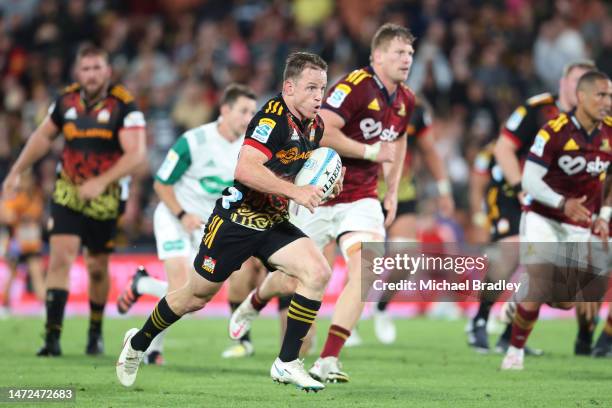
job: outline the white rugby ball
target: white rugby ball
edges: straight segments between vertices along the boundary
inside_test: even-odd
[[[332,195],[333,187],[340,177],[342,169],[342,165],[341,158],[335,150],[327,147],[319,147],[313,151],[296,176],[294,182],[297,186],[309,185],[314,185],[322,188],[324,193],[324,199]]]

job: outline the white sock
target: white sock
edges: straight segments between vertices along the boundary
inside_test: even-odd
[[[137,286],[137,290],[139,294],[145,294],[154,296],[158,298],[161,298],[167,294],[168,283],[155,278],[149,277],[143,277],[138,280]]]
[[[146,351],[147,355],[153,352],[153,351],[157,351],[161,353],[163,352],[163,343],[167,330],[167,329],[158,334],[153,340],[150,345]]]

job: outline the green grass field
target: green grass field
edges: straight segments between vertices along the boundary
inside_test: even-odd
[[[269,368],[278,350],[278,324],[277,320],[263,319],[255,323],[253,334],[257,355],[246,360],[222,360],[219,355],[227,344],[225,319],[205,320],[185,319],[174,326],[166,339],[166,367],[142,366],[134,388],[125,389],[116,381],[114,364],[125,330],[142,323],[143,319],[107,320],[105,324],[106,356],[95,358],[84,356],[86,319],[69,319],[65,322],[62,346],[64,357],[56,359],[42,359],[33,356],[41,343],[42,321],[38,319],[12,319],[0,321],[2,344],[0,351],[0,386],[40,386],[75,387],[77,395],[77,403],[52,404],[51,406],[116,407],[307,407],[317,406],[352,407],[612,407],[612,366],[609,361],[573,357],[572,352],[575,325],[573,321],[541,321],[536,328],[531,344],[546,348],[545,357],[527,358],[525,372],[499,372],[501,357],[497,355],[478,355],[467,348],[463,331],[464,322],[443,322],[418,319],[399,321],[399,341],[394,346],[381,346],[375,340],[371,321],[360,322],[360,333],[366,342],[362,347],[343,350],[344,367],[353,380],[347,384],[330,384],[323,392],[306,394],[292,387],[274,384],[269,377]],[[329,321],[320,323],[319,344],[323,340]],[[314,360],[314,356],[306,359],[307,368]]]

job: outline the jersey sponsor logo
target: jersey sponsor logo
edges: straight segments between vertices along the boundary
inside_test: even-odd
[[[202,265],[202,269],[212,274],[214,271],[216,264],[216,260],[208,256],[204,256],[203,264]]]
[[[579,173],[584,170],[589,174],[593,176],[598,176],[602,173],[606,172],[610,162],[601,160],[598,155],[594,161],[587,161],[585,157],[581,156],[572,157],[568,155],[564,155],[558,158],[558,166],[568,175],[574,175]]]
[[[285,165],[298,160],[303,159],[308,159],[312,153],[312,151],[305,151],[300,153],[297,147],[289,148],[291,149],[278,151],[275,156]]]
[[[97,121],[100,123],[108,123],[110,119],[110,113],[107,109],[103,109],[98,113],[97,117]]]
[[[64,119],[69,120],[76,120],[78,115],[76,109],[73,107],[72,107],[66,111],[64,115]]]
[[[267,118],[262,118],[259,122],[257,127],[253,130],[252,138],[260,142],[266,144],[276,124],[274,120]]]
[[[378,101],[377,98],[374,98],[369,104],[367,107],[368,109],[376,111],[380,111],[380,106]]]
[[[570,138],[565,144],[563,148],[564,151],[575,151],[579,150],[579,146],[578,145],[573,138]]]
[[[546,144],[550,138],[549,134],[546,130],[541,129],[538,133],[530,150],[530,152],[540,157],[543,157],[544,149]]]
[[[526,111],[525,107],[521,106],[514,111],[508,119],[506,123],[506,128],[511,131],[513,132],[517,130],[521,123],[523,119],[526,115]]]
[[[299,135],[297,131],[295,130],[297,129],[293,129],[292,135],[291,136],[291,140],[294,141],[298,141],[299,139]]]
[[[610,145],[610,141],[608,139],[604,139],[602,140],[602,144],[599,149],[605,152],[609,152],[612,150]]]
[[[351,91],[350,85],[343,84],[339,84],[330,95],[327,99],[327,103],[331,106],[335,108],[339,108],[342,104],[347,96]]]
[[[168,180],[175,168],[179,160],[179,155],[172,149],[168,151],[168,152],[164,160],[157,173],[158,177],[163,180]]]
[[[207,176],[209,177],[204,177],[199,180],[201,186],[204,191],[212,195],[220,195],[224,189],[233,185],[233,179],[224,179],[220,177],[216,176]]]
[[[384,129],[382,123],[371,118],[366,118],[361,120],[360,125],[359,125],[363,135],[364,139],[368,140],[377,137],[381,138],[379,140],[391,141],[395,140],[399,136],[399,132],[395,130],[393,124],[390,128]]]
[[[63,133],[66,140],[71,140],[77,138],[94,138],[109,139],[113,138],[113,133],[110,129],[97,128],[79,129],[74,123],[70,122],[63,126]]]
[[[168,252],[175,251],[180,251],[184,249],[185,248],[185,244],[183,240],[174,240],[172,241],[165,241],[162,246],[165,252],[166,251],[170,251]]]

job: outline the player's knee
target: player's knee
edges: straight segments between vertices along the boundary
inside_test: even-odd
[[[108,275],[105,271],[98,269],[94,269],[89,271],[90,284],[91,283],[93,284],[97,283],[101,283],[108,279]]]
[[[294,293],[297,287],[298,281],[298,280],[289,276],[285,275],[282,280],[279,289],[283,296],[289,295]]]
[[[321,291],[324,290],[331,276],[332,271],[330,267],[324,259],[321,259],[314,262],[310,265],[308,273],[308,280],[307,284],[317,291]]]

